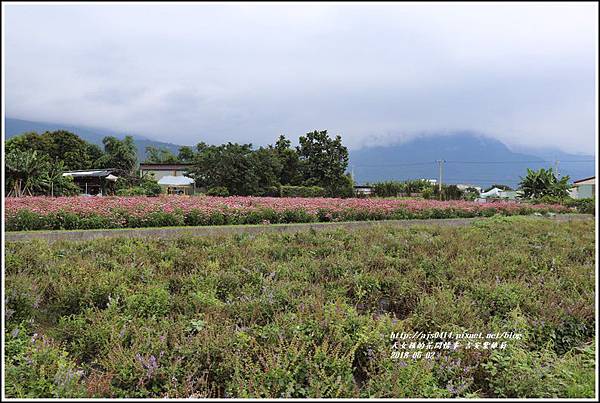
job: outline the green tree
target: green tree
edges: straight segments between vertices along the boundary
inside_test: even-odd
[[[281,185],[300,185],[303,179],[300,170],[300,159],[297,151],[291,147],[291,142],[282,135],[280,135],[274,146],[272,146],[281,165],[281,173],[279,177],[279,181]]]
[[[463,198],[464,192],[459,188],[455,185],[442,185],[442,191],[441,200],[459,200]],[[438,187],[434,187],[434,194],[438,196],[439,189]]]
[[[373,189],[375,195],[379,197],[395,197],[404,191],[404,183],[397,181],[390,180],[392,181],[387,181],[377,182],[372,185]]]
[[[7,152],[13,149],[17,149],[23,152],[30,151],[36,151],[38,155],[43,156],[51,163],[55,163],[64,162],[64,170],[70,170],[87,169],[97,167],[98,161],[102,154],[101,149],[96,145],[87,142],[75,134],[64,130],[51,131],[40,134],[33,132],[26,133],[9,139],[6,143]]]
[[[188,173],[196,181],[196,185],[207,189],[220,188],[226,188],[229,195],[266,195],[274,192],[274,188],[279,186],[279,178],[281,174],[282,167],[275,150],[271,148],[260,148],[254,151],[251,144],[228,143],[220,146],[210,146],[199,142],[193,164]]]
[[[148,163],[178,163],[179,161],[178,157],[169,150],[165,148],[153,146],[147,146],[145,149],[146,153],[146,157],[145,162]]]
[[[254,174],[250,176],[258,181],[254,184],[251,184],[253,194],[260,195],[272,195],[279,192],[274,189],[281,185],[280,180],[282,173],[283,167],[278,155],[274,149],[261,147],[250,155],[251,164],[251,168]]]
[[[352,180],[346,175],[346,171],[349,157],[347,148],[342,144],[341,136],[337,135],[334,139],[330,138],[326,131],[316,131],[316,130],[300,137],[299,141],[300,145],[297,149],[300,160],[300,169],[302,173],[305,185],[310,186],[320,186],[324,188],[329,196],[343,196],[352,194]]]
[[[32,196],[40,192],[43,187],[42,180],[44,173],[47,169],[47,160],[40,156],[37,151],[33,150],[22,151],[16,148],[9,149],[5,157],[5,172],[6,176],[5,189],[6,195],[18,197],[27,196]]]
[[[132,176],[137,163],[137,150],[132,136],[127,136],[122,140],[112,136],[108,136],[103,138],[104,150],[104,154],[99,161],[103,168],[112,168],[116,170],[118,175],[127,178]]]
[[[404,192],[408,194],[417,193],[421,193],[428,189],[432,189],[432,185],[429,181],[422,179],[417,179],[413,180],[408,180],[404,182]]]
[[[525,178],[521,177],[521,181],[519,184],[519,189],[522,193],[522,197],[530,199],[537,199],[546,196],[561,198],[567,197],[568,195],[569,183],[568,185],[569,176],[564,176],[559,180],[556,176],[551,168],[547,169],[542,168],[538,171],[528,169]]]
[[[42,182],[45,189],[44,194],[52,196],[62,196],[75,195],[80,192],[79,186],[75,184],[72,177],[68,176],[63,176],[63,173],[68,170],[66,169],[63,161],[53,164],[49,164],[47,171],[42,176]]]
[[[183,146],[179,148],[178,157],[179,162],[184,163],[192,163],[194,159],[195,155],[193,148],[188,146]]]
[[[252,152],[252,148],[251,144],[246,144],[228,143],[224,145],[216,146],[209,146],[204,143],[200,143],[196,146],[198,151],[194,161],[194,165],[189,171],[189,175],[195,180],[197,185],[209,189],[215,187],[223,187],[227,188],[228,192],[233,195],[251,195],[255,191],[254,186],[258,181],[255,172],[252,168],[250,156]]]

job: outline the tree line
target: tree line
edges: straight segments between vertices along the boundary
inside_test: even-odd
[[[310,192],[317,188],[323,189],[320,195],[342,197],[353,196],[353,183],[346,171],[348,164],[348,150],[343,144],[340,136],[330,137],[326,131],[314,131],[299,137],[299,145],[292,148],[291,141],[281,134],[275,143],[264,147],[253,148],[252,144],[229,143],[218,145],[209,145],[203,142],[197,144],[195,148],[189,147],[181,147],[177,155],[164,148],[146,147],[147,157],[145,163],[187,163],[191,164],[187,174],[195,180],[196,186],[207,189],[208,193],[250,196],[273,196],[281,194],[281,187],[297,187],[302,192]]]
[[[135,179],[134,173],[137,162],[135,142],[131,136],[127,136],[122,140],[112,136],[108,136],[103,139],[103,147],[87,142],[75,134],[64,130],[41,133],[30,132],[8,139],[5,144],[5,170],[6,174],[5,189],[5,194],[12,196],[43,195],[71,195],[79,193],[79,189],[73,182],[72,178],[61,176],[65,171],[101,168],[114,168],[116,173],[125,179],[121,182],[126,186]]]
[[[177,156],[168,150],[154,147],[146,147],[146,163],[185,163],[190,164],[187,174],[195,180],[197,186],[215,194],[253,196],[293,194],[294,190],[304,194],[344,197],[353,195],[353,183],[346,171],[348,164],[348,150],[342,143],[341,136],[330,137],[326,131],[314,131],[299,137],[299,145],[292,148],[291,141],[282,135],[271,145],[255,148],[250,144],[227,143],[213,146],[200,141],[195,147],[184,146],[179,148]],[[102,168],[111,168],[119,178],[114,191],[137,187],[148,182],[149,178],[140,178],[136,173],[137,166],[136,147],[132,136],[126,136],[123,140],[110,136],[103,138],[103,147],[87,142],[72,132],[61,130],[39,134],[32,132],[14,137],[6,141],[6,194],[17,196],[46,194],[61,195],[77,194],[78,190],[70,178],[61,176],[63,171]]]

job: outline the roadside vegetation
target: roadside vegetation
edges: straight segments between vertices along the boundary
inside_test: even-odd
[[[594,221],[560,223],[519,217],[494,217],[465,228],[426,227],[405,229],[387,227],[288,234],[237,235],[212,238],[183,238],[167,241],[145,239],[6,243],[6,277],[5,390],[8,397],[557,397],[594,397],[594,346]],[[508,341],[506,349],[463,349],[445,351],[434,359],[392,359],[391,332],[517,332],[524,337]]]

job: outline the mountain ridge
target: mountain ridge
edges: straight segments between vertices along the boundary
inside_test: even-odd
[[[106,136],[113,136],[123,140],[126,134],[116,134],[117,131],[109,129],[58,123],[34,121],[6,117],[5,122],[5,139],[27,132],[35,132],[42,133],[46,131],[65,130],[69,131],[78,135],[86,141],[102,146],[102,139]],[[145,147],[150,146],[161,147],[166,148],[176,154],[181,146],[176,144],[154,140],[144,136],[132,134],[137,148],[139,161],[145,160]]]
[[[525,175],[527,168],[558,168],[560,175],[568,175],[575,180],[595,175],[595,155],[571,154],[549,147],[538,148],[510,147],[498,140],[473,131],[458,131],[450,134],[430,134],[417,136],[399,143],[369,146],[349,151],[349,169],[353,174],[357,184],[363,184],[386,180],[402,180],[424,178],[438,179],[439,173],[439,164],[435,161],[444,160],[443,169],[443,182],[472,184],[486,187],[498,183],[516,187],[521,177]],[[10,118],[5,118],[5,139],[29,131],[43,132],[61,129],[68,130],[93,143],[102,145],[102,138],[108,134],[122,139],[125,135],[116,135],[114,130]],[[164,147],[176,154],[180,145],[155,140],[139,135],[133,135],[138,151],[138,160],[143,161],[145,157],[145,146]]]

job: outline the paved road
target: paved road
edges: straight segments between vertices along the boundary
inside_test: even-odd
[[[161,239],[176,238],[184,236],[214,236],[227,234],[292,233],[313,229],[317,231],[340,228],[360,228],[382,226],[407,227],[428,225],[445,226],[468,226],[475,220],[480,220],[484,218],[427,219],[403,220],[366,221],[352,222],[320,223],[286,224],[256,225],[245,225],[182,227],[143,228],[123,229],[80,230],[50,231],[5,232],[6,242],[17,241],[23,241],[35,239],[43,239],[52,241],[61,240],[89,240],[101,238],[142,238]],[[590,220],[595,218],[591,215],[581,214],[568,214],[549,217],[531,216],[541,220],[567,221],[578,220]]]

